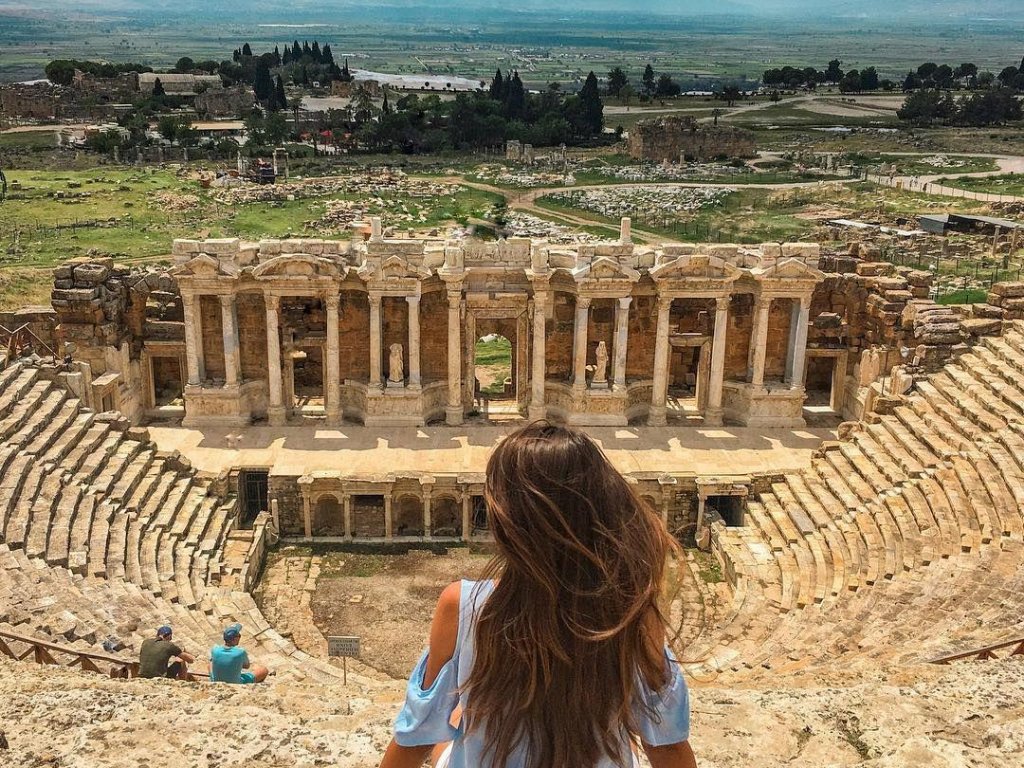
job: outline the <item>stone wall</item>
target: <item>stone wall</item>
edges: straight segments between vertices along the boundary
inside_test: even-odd
[[[355,291],[342,291],[340,303],[340,326],[339,343],[342,380],[353,380],[366,381],[369,376],[369,354],[370,345],[369,334],[365,331],[369,326],[369,301],[365,292]]]
[[[263,294],[258,292],[238,293],[236,300],[242,380],[261,379],[267,376],[266,310]]]
[[[546,344],[546,379],[551,380],[570,381],[573,369],[573,352],[575,309],[575,296],[557,291],[554,295],[553,316],[547,327]]]
[[[1003,282],[994,284],[988,296],[988,304],[1004,311],[1006,320],[1017,320],[1024,319],[1024,282]]]
[[[741,158],[757,156],[755,137],[752,132],[731,126],[701,124],[691,117],[668,116],[652,120],[640,120],[630,131],[628,146],[630,155],[635,159],[657,162],[702,161],[725,158]]]
[[[657,322],[656,297],[652,296],[636,296],[631,303],[629,318],[629,338],[627,348],[626,375],[627,380],[651,380],[655,350],[655,333]]]
[[[434,291],[422,295],[420,307],[421,344],[421,373],[423,384],[447,379],[448,351],[448,303],[445,291]]]

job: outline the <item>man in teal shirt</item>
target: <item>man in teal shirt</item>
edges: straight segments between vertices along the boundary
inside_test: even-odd
[[[251,665],[246,650],[240,647],[242,628],[241,624],[232,624],[223,631],[224,644],[212,647],[210,658],[210,681],[234,684],[252,684],[264,681],[269,673],[268,669],[260,665]]]

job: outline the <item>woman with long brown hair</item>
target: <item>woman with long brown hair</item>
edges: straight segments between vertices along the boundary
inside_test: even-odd
[[[666,645],[667,625],[659,604],[667,558],[675,545],[660,519],[639,498],[589,437],[573,430],[538,422],[515,432],[498,445],[487,463],[485,491],[489,525],[498,551],[482,581],[453,583],[443,591],[434,615],[428,649],[410,676],[406,701],[380,768],[419,768],[431,753],[438,768],[628,768],[634,765],[633,747],[643,748],[654,768],[696,768],[689,744],[689,704],[687,688],[676,660]]]

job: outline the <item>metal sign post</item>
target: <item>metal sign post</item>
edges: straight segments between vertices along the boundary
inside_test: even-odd
[[[357,658],[360,653],[360,636],[330,636],[327,638],[328,644],[328,657],[341,657],[343,660],[343,684],[347,686],[347,658],[352,657]]]

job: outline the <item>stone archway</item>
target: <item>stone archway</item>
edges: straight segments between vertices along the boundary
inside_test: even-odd
[[[424,536],[423,519],[423,502],[419,497],[412,494],[406,494],[399,496],[394,506],[393,530],[396,537],[420,537]]]
[[[315,503],[312,524],[312,536],[344,536],[344,517],[341,503],[335,495],[326,493],[318,497]]]
[[[461,502],[453,496],[446,495],[433,498],[431,508],[431,522],[432,526],[431,535],[438,538],[457,538],[461,536],[461,519],[462,509]]]

